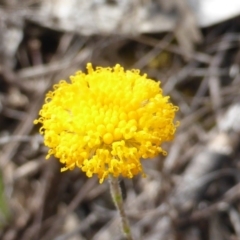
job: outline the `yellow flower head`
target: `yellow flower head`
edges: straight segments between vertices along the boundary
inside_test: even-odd
[[[34,121],[35,124],[41,123],[40,133],[44,135],[44,144],[50,148],[47,158],[52,154],[61,161],[65,166],[62,171],[74,169],[77,165],[89,177],[97,174],[101,184],[110,173],[115,177],[121,176],[131,178],[139,173],[143,173],[140,158],[151,158],[162,152],[166,156],[166,152],[160,147],[163,142],[172,140],[177,126],[173,121],[178,108],[169,103],[169,96],[162,96],[162,91],[160,87],[160,83],[147,78],[147,75],[140,75],[138,70],[124,71],[123,67],[117,64],[114,68],[107,68],[97,67],[95,71],[90,63],[87,66],[88,73],[86,74],[80,71],[70,77],[71,83],[69,83],[64,80],[53,86],[54,90],[47,93],[45,102],[39,114],[39,119]]]

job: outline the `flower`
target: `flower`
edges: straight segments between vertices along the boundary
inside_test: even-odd
[[[145,75],[140,75],[140,70],[134,70],[126,71],[118,64],[111,68],[98,67],[94,70],[90,62],[87,66],[87,74],[80,71],[70,78],[70,83],[64,80],[53,86],[54,90],[46,93],[45,103],[39,113],[40,117],[33,122],[43,124],[39,132],[44,135],[44,144],[49,147],[47,158],[53,155],[57,158],[59,158],[61,163],[66,164],[60,171],[71,170],[78,166],[89,177],[97,174],[101,184],[110,173],[117,178],[120,174],[124,177],[130,178],[140,173],[144,174],[140,159],[152,158],[160,153],[167,154],[160,146],[163,142],[172,140],[178,123],[173,122],[178,107],[172,105],[169,101],[169,96],[163,96],[160,86],[160,82],[156,82],[150,79]]]

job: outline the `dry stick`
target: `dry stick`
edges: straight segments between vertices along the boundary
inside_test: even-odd
[[[132,67],[133,68],[141,69],[147,65],[147,64],[164,50],[168,47],[173,39],[173,34],[171,33],[169,34],[168,34],[162,39],[164,40],[159,41],[148,53],[144,54],[144,56],[137,61],[136,61]]]
[[[128,240],[133,240],[130,227],[129,224],[124,208],[123,201],[122,192],[119,183],[118,178],[112,177],[114,176],[109,175],[109,182],[111,194],[112,198],[117,209],[120,215],[121,219],[122,226],[122,230]]]
[[[131,37],[129,36],[128,38],[144,44],[162,49],[164,49],[172,53],[184,56],[184,51],[179,47],[175,45],[169,45],[166,41],[166,44],[162,39],[159,43],[159,40],[149,37],[145,36],[135,37]],[[189,56],[190,58],[199,62],[205,63],[209,64],[211,61],[212,60],[210,55],[203,53],[199,52],[195,52],[190,56]]]

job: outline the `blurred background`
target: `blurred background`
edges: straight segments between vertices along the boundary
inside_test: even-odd
[[[42,138],[38,133],[39,126],[34,126],[33,121],[37,116],[43,102],[45,94],[54,84],[80,69],[85,71],[86,62],[92,62],[94,66],[112,66],[119,63],[127,69],[138,68],[152,79],[160,80],[165,94],[171,96],[172,102],[180,107],[176,120],[182,121],[174,141],[165,145],[168,156],[143,162],[147,178],[136,177],[132,180],[121,180],[127,212],[135,239],[154,240],[240,240],[240,232],[240,76],[240,0],[234,0],[50,0],[46,1],[34,0],[0,0],[0,240],[122,240],[118,215],[111,200],[107,181],[99,186],[97,178],[89,179],[78,170],[60,173],[60,165],[56,159],[45,160],[47,150],[42,143]]]

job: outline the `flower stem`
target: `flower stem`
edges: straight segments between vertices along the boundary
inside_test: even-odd
[[[111,195],[115,205],[119,213],[121,218],[122,230],[127,240],[133,240],[130,227],[129,224],[124,208],[123,201],[122,192],[120,187],[118,178],[116,178],[111,175],[109,175],[109,180]]]

